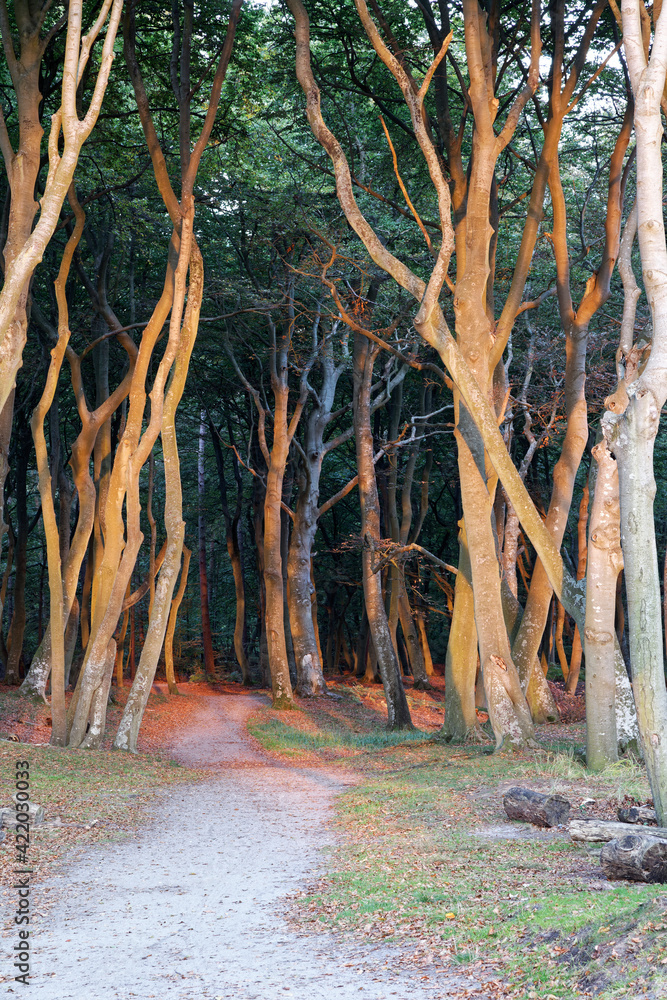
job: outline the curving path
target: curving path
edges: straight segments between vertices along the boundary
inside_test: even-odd
[[[333,796],[345,786],[346,778],[317,769],[295,768],[272,760],[246,735],[245,722],[263,696],[198,695],[199,710],[193,725],[179,737],[172,755],[187,765],[218,765],[211,781],[178,789],[158,801],[151,822],[132,841],[99,847],[88,852],[51,884],[58,901],[35,932],[30,997],[42,1000],[125,1000],[132,997],[166,1000],[274,1000],[289,997],[299,1000],[418,1000],[462,996],[474,984],[467,978],[432,969],[408,972],[397,969],[390,949],[361,943],[361,948],[329,934],[298,935],[281,916],[285,898],[323,867],[322,850],[333,841],[328,828]],[[10,980],[1,989],[15,994],[23,988]]]

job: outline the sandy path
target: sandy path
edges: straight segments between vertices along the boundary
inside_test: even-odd
[[[30,996],[46,1000],[107,1000],[130,997],[199,1000],[269,1000],[289,996],[302,1000],[349,1000],[353,998],[416,1000],[455,996],[471,981],[429,969],[407,972],[396,969],[390,949],[344,943],[331,934],[297,935],[280,916],[285,899],[323,866],[322,849],[332,842],[327,828],[333,795],[345,786],[345,778],[316,769],[292,768],[265,757],[245,732],[245,722],[262,696],[200,696],[198,716],[174,745],[174,756],[184,763],[220,765],[210,782],[178,789],[158,801],[149,824],[130,842],[102,846],[87,853],[50,884],[58,901],[35,931]],[[22,985],[5,981],[3,991],[21,991]]]

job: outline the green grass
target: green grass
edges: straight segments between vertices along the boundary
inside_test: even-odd
[[[288,756],[295,756],[304,751],[315,751],[323,749],[381,749],[413,743],[423,742],[425,738],[424,733],[417,731],[400,731],[394,732],[380,729],[372,732],[352,732],[345,730],[332,730],[313,733],[303,731],[272,718],[264,722],[257,722],[248,726],[249,732],[257,738],[266,749],[283,753]]]
[[[352,732],[329,721],[312,733],[269,717],[254,724],[251,731],[268,748],[292,756],[307,751],[340,751],[343,762],[361,768],[363,783],[338,798],[337,823],[342,838],[331,856],[330,873],[300,901],[301,919],[313,925],[367,936],[371,940],[400,941],[443,964],[481,962],[506,984],[504,996],[569,998],[590,995],[609,1000],[667,997],[667,912],[667,887],[624,883],[604,883],[598,868],[599,845],[576,845],[565,836],[534,833],[528,840],[479,836],[486,830],[509,825],[521,834],[531,829],[522,824],[509,824],[502,808],[502,788],[513,783],[567,794],[576,814],[583,798],[622,799],[625,794],[641,799],[649,793],[642,765],[635,760],[623,760],[601,774],[589,775],[574,756],[572,747],[558,740],[537,755],[494,756],[477,747],[451,747],[425,740],[424,733]],[[350,759],[349,747],[367,751]]]

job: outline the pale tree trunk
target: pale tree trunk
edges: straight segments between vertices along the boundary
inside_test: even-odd
[[[128,355],[129,369],[119,386],[92,412],[88,409],[81,371],[81,360],[68,344],[65,351],[71,370],[72,384],[82,428],[72,447],[70,462],[79,502],[77,523],[70,545],[68,517],[60,526],[60,545],[62,573],[64,619],[68,624],[71,609],[75,603],[80,570],[87,551],[88,556],[80,609],[82,648],[86,649],[89,636],[89,612],[88,599],[91,592],[94,542],[92,537],[97,499],[96,489],[90,473],[90,462],[98,432],[125,398],[129,391],[138,350],[128,334],[117,334],[117,339]],[[51,665],[51,624],[49,623],[21,688],[23,693],[44,698]],[[50,326],[33,302],[32,314],[55,344],[59,335]],[[83,226],[84,217],[72,188],[70,192],[70,202],[77,219],[77,226]],[[63,298],[59,323],[66,322],[66,303]],[[114,327],[121,327],[116,318],[110,315],[109,320]],[[80,607],[77,601],[77,619]]]
[[[629,0],[623,6],[623,37],[635,101],[635,131],[637,143],[637,204],[639,245],[645,286],[653,323],[653,336],[650,355],[642,374],[627,387],[628,403],[623,413],[607,412],[603,419],[604,435],[618,462],[621,515],[621,531],[627,595],[632,677],[639,727],[658,823],[667,822],[667,694],[664,675],[660,583],[655,534],[653,456],[661,409],[667,398],[667,256],[662,207],[663,166],[661,156],[662,132],[660,105],[667,69],[667,12],[663,10],[657,21],[650,60],[646,63],[638,0]]]
[[[167,536],[167,549],[155,590],[155,596],[140,660],[114,741],[114,748],[136,752],[139,730],[154,678],[172,610],[172,597],[184,547],[185,523],[182,518],[182,492],[175,424],[176,411],[184,390],[191,355],[197,334],[203,290],[203,264],[200,252],[193,238],[190,260],[190,276],[186,309],[172,377],[167,389],[161,426],[161,435],[164,461],[165,499],[164,517]]]
[[[55,285],[59,319],[57,344],[52,352],[46,383],[42,396],[32,415],[31,424],[35,448],[46,543],[49,574],[52,678],[51,689],[52,732],[51,745],[64,746],[66,742],[65,671],[65,587],[62,574],[60,538],[54,506],[52,482],[49,466],[44,429],[44,420],[53,403],[59,376],[70,336],[66,290],[66,284],[73,256],[83,231],[83,212],[77,205],[73,185],[69,196],[77,218],[75,228],[67,243]],[[71,603],[67,594],[68,603],[67,612],[69,614]]]
[[[319,94],[310,65],[308,17],[300,0],[287,0],[296,22],[297,76],[307,96],[307,114],[314,134],[332,158],[339,200],[352,227],[365,244],[374,260],[421,304],[413,324],[422,337],[437,350],[449,370],[483,438],[492,464],[549,574],[553,588],[580,619],[580,597],[566,573],[557,547],[543,524],[508,455],[489,402],[490,378],[501,356],[517,312],[537,232],[536,213],[531,213],[530,227],[500,324],[495,329],[486,312],[490,246],[489,203],[495,160],[510,139],[521,112],[533,94],[539,79],[539,8],[534,5],[531,20],[531,62],[526,84],[518,95],[499,134],[492,128],[498,102],[491,101],[493,65],[481,52],[489,41],[475,2],[464,3],[466,46],[471,83],[469,94],[475,117],[474,150],[467,208],[465,267],[456,285],[455,306],[461,350],[452,338],[438,304],[454,243],[451,223],[449,190],[425,124],[421,103],[434,72],[447,49],[443,44],[420,89],[382,42],[363,0],[356,0],[358,13],[377,54],[396,78],[411,114],[412,125],[437,193],[443,239],[428,286],[387,250],[359,209],[353,195],[349,168],[341,146],[325,124],[320,111]],[[479,610],[476,621],[489,655],[485,655],[485,675],[512,719],[512,742],[531,739],[532,728],[523,696],[516,698],[515,667],[497,650],[491,653],[492,645],[508,646],[503,620],[495,546],[490,520],[493,503],[489,496],[493,476],[487,479],[484,457],[479,466],[460,449],[460,460],[470,511],[475,513],[475,530],[468,528],[473,585],[482,584],[481,602],[491,598],[489,621],[483,621]],[[569,102],[600,10],[590,21],[566,85]],[[493,557],[496,567],[496,584],[484,563]],[[346,321],[355,330],[359,325],[336,301]],[[500,730],[496,735],[500,743],[505,734]]]
[[[297,672],[297,693],[302,696],[317,696],[326,694],[326,685],[313,621],[311,567],[311,555],[317,530],[320,457],[316,455],[308,470],[300,469],[298,494],[287,562],[288,578],[287,596]],[[306,444],[306,454],[310,460],[311,453]]]
[[[598,464],[590,521],[586,586],[586,613],[584,639],[586,662],[586,701],[587,767],[591,770],[601,770],[618,759],[615,694],[615,629],[616,579],[622,567],[623,559],[620,544],[620,515],[618,499],[618,476],[616,463],[603,440],[593,448],[593,457]]]
[[[4,282],[0,297],[0,528],[0,537],[4,533],[3,500],[15,378],[21,365],[27,330],[26,307],[30,280],[59,221],[61,209],[71,183],[81,149],[97,121],[113,61],[115,40],[122,9],[122,0],[105,0],[87,36],[81,36],[83,8],[81,0],[70,2],[67,12],[67,34],[62,75],[62,104],[52,119],[49,143],[49,168],[36,227],[32,228],[38,206],[35,200],[36,181],[41,164],[40,81],[42,57],[50,39],[50,31],[41,38],[41,28],[50,4],[27,3],[20,0],[14,5],[22,48],[19,57],[15,55],[6,5],[2,3],[0,25],[5,55],[16,95],[20,127],[18,152],[12,149],[3,115],[0,111],[0,147],[11,191],[11,203],[7,239],[4,250]],[[92,47],[105,25],[106,29],[91,100],[86,114],[79,120],[77,106],[77,88],[88,62]]]
[[[213,676],[215,669],[215,662],[212,639],[209,609],[208,582],[206,560],[206,530],[205,507],[205,452],[206,430],[206,411],[202,409],[200,417],[198,448],[198,559],[202,638],[204,659],[203,668],[206,675]]]
[[[168,688],[170,694],[177,694],[178,690],[175,679],[173,659],[173,641],[179,608],[185,592],[191,554],[191,550],[183,545],[183,561],[181,569],[181,575],[178,589],[172,600],[168,623],[164,641],[165,669]]]
[[[609,297],[611,277],[619,251],[623,192],[623,161],[631,133],[631,109],[628,109],[610,161],[604,249],[600,268],[588,281],[581,303],[575,312],[570,290],[566,208],[557,161],[552,164],[549,180],[554,214],[553,242],[557,268],[557,287],[560,315],[566,338],[565,391],[567,426],[560,457],[553,471],[553,488],[546,524],[557,545],[561,546],[572,500],[575,479],[588,438],[588,426],[585,393],[585,366],[589,321]],[[547,573],[540,562],[536,562],[527,603],[513,650],[524,688],[529,690],[529,702],[535,721],[551,721],[558,718],[558,712],[543,677],[535,667],[535,660],[548,615],[552,592]]]
[[[361,512],[362,564],[365,605],[371,634],[385,693],[388,716],[388,729],[412,728],[410,713],[401,677],[400,668],[390,632],[382,593],[381,572],[373,567],[373,551],[380,541],[380,511],[373,455],[373,440],[371,428],[371,408],[370,399],[373,365],[379,349],[371,346],[362,333],[354,332],[354,422]]]
[[[340,436],[324,445],[324,434],[330,421],[338,380],[347,366],[347,337],[344,338],[343,359],[337,366],[334,362],[331,342],[336,330],[335,326],[329,335],[325,334],[322,341],[319,359],[322,381],[306,423],[298,474],[298,492],[287,563],[288,580],[287,595],[297,671],[297,693],[302,696],[318,696],[326,693],[322,659],[317,631],[317,609],[312,568],[312,554],[319,518],[343,493],[332,499],[320,509],[319,504],[320,477],[324,458],[342,440]],[[316,343],[320,323],[318,314],[313,329],[313,339]]]
[[[215,75],[202,130],[191,152],[181,162],[181,202],[172,189],[136,58],[134,8],[129,9],[125,35],[125,55],[158,187],[174,227],[163,291],[144,330],[132,376],[126,425],[112,464],[105,516],[107,533],[99,578],[99,596],[94,609],[89,642],[80,677],[68,714],[71,725],[69,742],[74,748],[83,742],[93,701],[104,682],[107,649],[123,607],[123,599],[143,538],[140,525],[140,500],[139,477],[165,421],[164,447],[182,388],[196,330],[201,296],[200,256],[194,240],[194,185],[200,160],[210,136],[232,48],[241,0],[235,0]],[[177,499],[180,495],[180,479],[172,461],[167,496],[177,498],[166,506],[167,552],[156,590],[154,611],[133,685],[114,745],[133,750],[167,625],[168,612],[183,545],[183,522]],[[169,336],[152,382],[149,424],[143,429],[146,400],[146,383],[154,348],[169,316]],[[191,33],[184,33],[181,49],[181,84],[189,71]],[[178,101],[180,126],[189,121],[190,87],[183,85],[183,99]],[[191,272],[191,293],[183,319],[189,268]],[[172,365],[175,371],[167,387]]]

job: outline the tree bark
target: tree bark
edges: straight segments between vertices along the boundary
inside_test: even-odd
[[[590,522],[586,595],[586,622],[584,635],[586,662],[586,701],[587,767],[591,770],[601,770],[618,759],[615,693],[616,684],[614,646],[615,628],[616,580],[623,563],[620,541],[620,514],[618,498],[618,474],[616,464],[604,441],[593,447],[593,457],[597,463],[597,470]]]
[[[215,454],[223,515],[225,520],[227,550],[232,568],[235,589],[236,607],[234,634],[234,646],[236,658],[241,670],[244,685],[248,686],[251,682],[249,666],[245,647],[246,617],[245,583],[240,540],[240,520],[243,503],[243,486],[235,450],[232,452],[237,491],[236,507],[233,516],[229,508],[223,454],[218,432],[211,421],[209,426]]]
[[[177,694],[178,690],[175,679],[173,659],[173,641],[179,607],[182,601],[187,583],[187,579],[191,554],[191,550],[183,545],[183,560],[179,585],[177,592],[172,601],[164,644],[166,678],[170,694]]]
[[[206,411],[202,409],[200,417],[198,448],[198,554],[200,599],[203,657],[203,668],[206,675],[212,677],[215,671],[215,660],[212,639],[209,609],[208,583],[206,557],[205,473]]]
[[[570,801],[559,795],[545,795],[526,788],[512,787],[503,795],[503,805],[507,816],[511,819],[524,821],[540,827],[547,828],[562,825],[568,822],[570,811]]]
[[[473,594],[466,534],[465,519],[460,519],[459,524],[459,557],[455,588],[454,605],[445,665],[445,718],[441,733],[446,740],[465,741],[472,738],[479,739],[481,735],[477,719],[475,700],[475,685],[477,670],[477,633],[475,627]]]
[[[667,883],[667,839],[660,839],[656,837],[634,834],[610,841],[602,849],[600,856],[600,865],[607,878],[611,880],[627,880],[648,883]]]
[[[373,441],[370,416],[370,394],[374,361],[377,355],[377,348],[371,346],[362,333],[354,332],[354,422],[361,512],[362,560],[364,595],[368,621],[386,698],[389,729],[413,728],[396,652],[393,645],[382,594],[381,572],[373,568],[373,549],[380,541],[380,510],[373,458]]]
[[[7,638],[8,658],[5,676],[5,683],[17,686],[20,682],[19,669],[21,662],[26,619],[25,594],[27,569],[27,553],[29,526],[29,520],[27,506],[27,484],[28,462],[31,450],[30,445],[30,437],[25,434],[26,428],[24,423],[19,429],[15,462],[16,508],[16,539],[14,556],[15,564],[13,595],[13,610]]]

